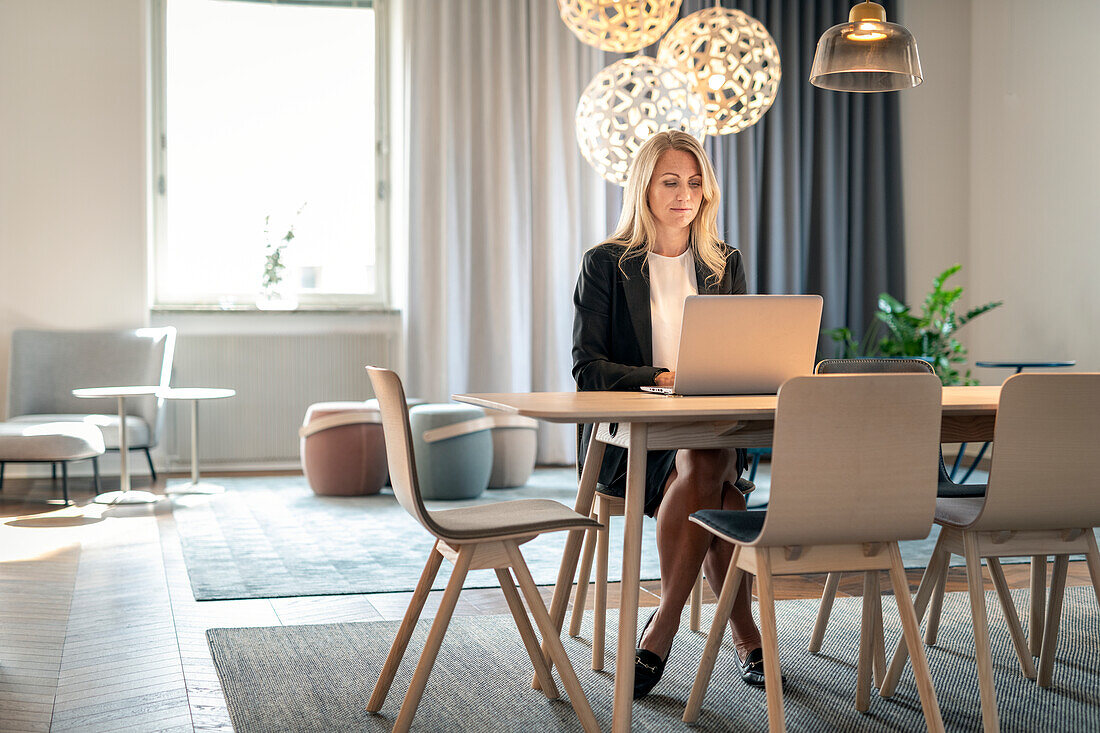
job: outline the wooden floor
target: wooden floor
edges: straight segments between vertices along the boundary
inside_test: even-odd
[[[171,510],[171,501],[207,501],[207,497],[179,497],[148,505],[107,507],[91,503],[90,480],[73,479],[75,506],[65,507],[45,503],[61,491],[48,480],[8,479],[0,496],[0,731],[199,731],[232,729],[204,635],[207,628],[400,619],[412,593],[196,602],[192,595]],[[461,594],[456,614],[503,614],[509,612],[499,589],[472,589]],[[777,580],[779,598],[819,597],[825,577],[810,575]],[[1008,565],[1004,568],[1011,587],[1028,587],[1027,565]],[[1071,563],[1069,583],[1089,584],[1085,563]],[[841,586],[841,594],[859,595],[863,587],[859,575],[849,575]],[[659,601],[659,583],[646,583],[641,604],[651,606]],[[952,569],[948,590],[966,590],[962,569]],[[425,618],[433,614],[442,592],[435,592],[425,610]],[[609,590],[609,604],[617,605],[618,587]],[[364,701],[373,681],[364,680]],[[152,490],[163,494],[163,478]],[[909,574],[914,588],[920,573]]]

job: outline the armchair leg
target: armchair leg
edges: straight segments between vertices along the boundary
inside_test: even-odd
[[[436,543],[432,550],[410,602],[367,706],[367,712],[376,713],[381,709],[421,613],[443,559]]]
[[[979,682],[981,708],[984,730],[988,733],[995,733],[1000,730],[994,685],[990,642],[980,558],[977,539],[973,533],[963,531],[963,540],[972,617],[976,663]]]
[[[2,491],[4,476],[4,472],[5,464],[4,462],[0,462],[0,491]]]
[[[828,574],[826,582],[821,598],[818,612],[808,649],[812,654],[820,651],[823,638],[830,617],[838,586],[842,573],[834,572]]]
[[[92,457],[93,474],[94,478],[95,492],[97,494],[102,493],[100,475],[98,461],[98,457]]]
[[[68,477],[67,462],[61,462],[62,474],[62,482],[63,496],[65,505],[70,504],[68,489]]]
[[[1040,656],[1037,681],[1040,687],[1050,687],[1052,680],[1052,675],[1064,595],[1068,565],[1068,555],[1056,555],[1055,560],[1047,608],[1043,641]]]
[[[57,478],[57,463],[53,462],[51,464],[51,481],[56,482]]]
[[[475,551],[473,546],[461,547],[438,610],[395,723],[392,731],[404,733],[409,730],[454,610]]]

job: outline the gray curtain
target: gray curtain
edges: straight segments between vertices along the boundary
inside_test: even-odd
[[[776,102],[758,124],[738,134],[707,138],[706,145],[716,167],[724,198],[719,222],[728,242],[742,250],[747,265],[750,293],[818,293],[824,297],[823,329],[847,325],[860,335],[873,316],[878,294],[885,290],[904,300],[904,257],[899,106],[899,93],[859,94],[820,90],[807,82],[817,40],[828,27],[846,21],[852,3],[847,0],[723,0],[724,7],[736,7],[763,22],[779,46],[783,74]],[[683,0],[681,17],[714,4],[709,0]],[[889,21],[898,20],[899,1],[882,0]]]

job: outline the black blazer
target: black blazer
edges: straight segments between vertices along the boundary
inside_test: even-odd
[[[618,244],[605,243],[588,250],[584,255],[574,295],[575,314],[573,327],[572,372],[579,391],[610,390],[632,390],[655,384],[656,374],[669,370],[652,366],[652,331],[648,267],[644,257],[631,257],[619,266],[619,259],[625,248]],[[700,295],[727,294],[742,294],[746,292],[746,279],[740,251],[723,244],[726,252],[726,265],[721,279],[715,282],[709,270],[696,260],[696,278]],[[620,471],[626,453],[624,449],[608,445],[599,476],[599,483],[609,485]],[[592,428],[592,424],[583,424],[578,429],[578,471],[582,467]]]

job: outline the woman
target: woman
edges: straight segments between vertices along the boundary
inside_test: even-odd
[[[719,240],[716,223],[720,196],[714,171],[700,143],[686,132],[672,131],[655,134],[640,148],[631,167],[618,226],[611,238],[585,253],[574,296],[573,374],[579,390],[634,390],[646,385],[673,386],[683,305],[687,295],[745,293],[745,276],[740,253]],[[635,660],[635,698],[645,696],[660,680],[680,619],[680,615],[702,564],[715,595],[719,594],[732,554],[732,547],[687,520],[690,514],[701,509],[745,509],[746,503],[737,483],[745,463],[743,450],[713,449],[648,452],[646,478],[646,513],[656,517],[661,580],[661,603],[643,630]],[[729,620],[746,683],[761,687],[764,683],[760,636],[751,615],[750,579],[747,575]],[[599,491],[619,496],[625,495],[626,451],[607,445],[599,476]],[[579,462],[583,460],[593,426],[584,425],[580,435]]]

